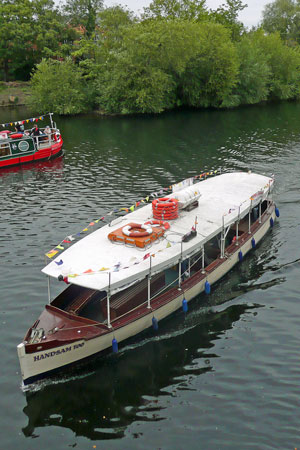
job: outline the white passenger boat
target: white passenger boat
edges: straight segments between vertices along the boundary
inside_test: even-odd
[[[105,351],[117,351],[119,345],[127,339],[151,327],[156,329],[160,321],[180,308],[187,311],[189,301],[203,291],[209,294],[211,286],[223,276],[236,264],[240,264],[244,256],[255,247],[273,225],[279,213],[272,199],[273,178],[251,173],[238,172],[219,175],[193,184],[186,182],[173,186],[173,193],[161,199],[156,197],[153,202],[117,219],[88,235],[57,256],[42,271],[45,275],[68,283],[68,287],[52,301],[49,289],[49,303],[18,346],[18,353],[24,385],[29,384],[56,371]]]

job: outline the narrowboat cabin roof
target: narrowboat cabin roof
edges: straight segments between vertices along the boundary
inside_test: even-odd
[[[150,247],[141,249],[137,247],[113,243],[107,238],[110,232],[127,225],[131,222],[144,223],[152,219],[152,205],[149,204],[135,211],[115,220],[90,234],[67,249],[42,269],[43,273],[56,278],[60,276],[67,277],[69,282],[83,287],[105,291],[110,289],[111,293],[117,292],[146,277],[149,273],[150,263],[152,275],[174,265],[200,251],[202,245],[221,232],[223,227],[227,227],[246,216],[250,209],[261,201],[265,200],[273,187],[273,178],[252,173],[241,172],[218,175],[193,185],[193,189],[199,192],[198,206],[190,211],[181,210],[177,219],[169,221],[171,227],[165,233],[164,238],[152,243]],[[197,236],[187,242],[182,242],[182,237],[190,231],[196,226]]]

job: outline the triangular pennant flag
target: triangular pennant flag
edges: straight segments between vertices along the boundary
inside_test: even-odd
[[[93,270],[91,269],[89,269],[83,272],[84,273],[93,273]]]
[[[65,249],[64,248],[63,246],[59,245],[58,245],[55,247],[61,250]]]
[[[98,270],[101,271],[105,271],[109,270],[109,268],[103,267],[100,269]]]
[[[67,239],[69,239],[71,241],[75,240],[75,237],[74,239],[72,235],[68,236],[67,235]]]
[[[150,253],[146,253],[148,254],[144,255],[143,260],[145,260],[150,257]]]
[[[149,200],[149,197],[148,195],[145,199],[148,203]]]
[[[70,243],[72,242],[66,239],[64,239],[63,242],[66,243]]]
[[[69,274],[68,277],[70,278],[74,278],[78,276],[78,274]]]
[[[59,261],[57,262],[56,260],[55,263],[59,266],[63,264],[63,260],[61,260]]]
[[[50,258],[51,258],[57,254],[59,252],[55,250],[52,250],[45,255]]]
[[[94,226],[95,224],[96,223],[92,222],[88,225],[90,226]]]
[[[81,231],[88,231],[88,228],[86,228]]]
[[[171,246],[170,241],[169,243],[168,241],[166,248],[172,247]]]
[[[129,210],[133,212],[135,208],[133,204],[129,209],[131,209]]]

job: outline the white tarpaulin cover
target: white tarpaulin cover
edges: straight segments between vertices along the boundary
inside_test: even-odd
[[[114,221],[109,225],[100,228],[73,245],[62,253],[42,270],[43,273],[56,278],[60,275],[68,277],[69,282],[89,288],[101,290],[107,290],[109,283],[109,272],[111,292],[115,292],[148,275],[151,261],[151,274],[156,273],[177,263],[181,257],[185,258],[200,250],[202,245],[222,230],[222,226],[227,226],[248,213],[250,208],[254,206],[267,197],[273,186],[273,178],[251,173],[238,172],[219,175],[200,182],[193,185],[196,191],[201,193],[198,207],[189,212],[180,210],[178,219],[170,221],[171,228],[166,232],[164,239],[154,242],[150,248],[142,249],[112,243],[107,236],[112,231],[126,225],[131,222],[143,223],[152,218],[152,204],[147,205]],[[197,235],[194,239],[181,244],[181,237],[190,231],[196,222]]]

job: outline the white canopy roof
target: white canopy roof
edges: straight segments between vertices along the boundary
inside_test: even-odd
[[[69,282],[85,287],[101,290],[107,290],[110,282],[110,288],[112,293],[125,288],[149,274],[150,264],[152,274],[157,273],[177,263],[181,257],[184,259],[200,250],[202,245],[221,231],[223,226],[227,226],[246,215],[251,207],[266,198],[273,185],[273,178],[251,173],[238,172],[219,175],[200,182],[194,185],[195,189],[200,191],[199,206],[189,212],[181,210],[178,219],[170,221],[171,228],[165,233],[165,238],[159,241],[154,242],[150,248],[142,249],[112,243],[107,236],[112,231],[126,225],[131,222],[143,223],[152,218],[152,205],[149,204],[135,211],[115,220],[92,233],[73,245],[58,256],[42,270],[43,273],[56,278],[60,275],[67,276]],[[197,221],[197,235],[194,239],[181,244],[182,236],[190,231]]]

